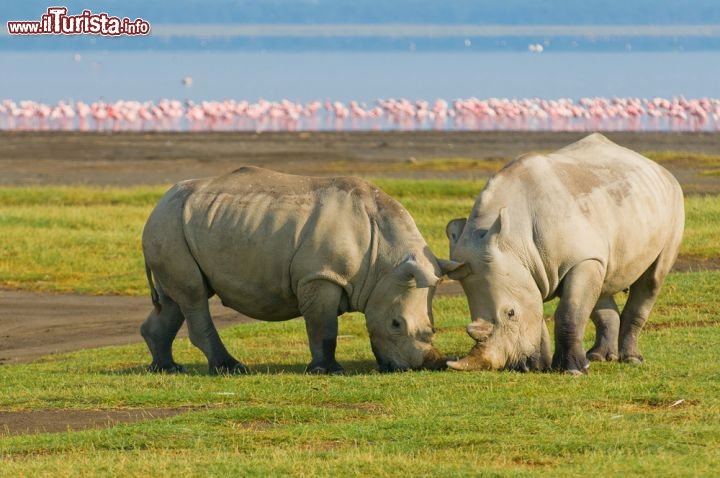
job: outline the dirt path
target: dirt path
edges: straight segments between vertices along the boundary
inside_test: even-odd
[[[28,362],[44,355],[61,353],[88,348],[136,343],[142,340],[138,329],[152,308],[149,297],[87,296],[68,294],[51,294],[0,290],[0,364],[8,364]],[[253,320],[221,305],[214,297],[211,301],[211,312],[218,328],[240,323],[247,323]],[[178,336],[187,337],[187,328],[183,327]]]
[[[511,158],[532,151],[545,152],[552,151],[582,138],[586,133],[463,132],[265,133],[112,133],[0,132],[0,185],[59,184],[85,184],[122,186],[142,184],[170,184],[183,179],[216,175],[233,170],[242,165],[257,165],[297,174],[360,174],[368,176],[472,178],[487,177]],[[719,155],[718,135],[706,133],[609,133],[608,138],[636,151],[676,151]],[[687,192],[720,193],[720,178],[702,174],[701,164],[678,160],[664,163],[680,180]],[[432,167],[432,160],[458,159],[475,160],[443,167]],[[711,165],[716,171],[719,165]]]

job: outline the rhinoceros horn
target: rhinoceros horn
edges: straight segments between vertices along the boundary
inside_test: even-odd
[[[479,343],[485,342],[489,338],[493,331],[494,325],[487,321],[483,320],[477,320],[469,324],[466,329],[469,336]]]
[[[447,366],[451,369],[462,371],[485,370],[491,370],[497,368],[489,358],[487,352],[487,347],[479,341],[470,351],[467,356],[458,360],[448,361]]]
[[[477,342],[464,358],[457,360],[451,360],[447,362],[448,368],[461,371],[482,370],[493,370],[502,369],[507,365],[503,356],[495,349],[487,345],[487,339],[493,328],[492,324],[488,324],[481,321],[471,323],[468,327],[468,332]],[[541,341],[539,350],[535,353],[514,364],[513,369],[523,371],[537,370],[541,371],[548,370],[551,364],[550,337],[547,327],[543,322]]]

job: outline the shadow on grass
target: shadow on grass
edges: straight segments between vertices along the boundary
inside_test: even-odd
[[[270,375],[293,374],[304,375],[307,364],[303,363],[245,363],[249,371],[248,375]],[[367,375],[373,373],[379,373],[377,370],[377,363],[371,360],[356,360],[354,361],[344,361],[340,364],[346,369],[344,375],[348,376],[359,375]],[[214,377],[218,376],[209,372],[207,363],[196,362],[194,363],[182,364],[185,370],[180,374],[195,376],[205,376]],[[103,373],[108,375],[128,375],[151,374],[148,370],[148,365],[137,366],[114,370],[108,370]],[[238,377],[242,377],[242,374],[237,374]]]

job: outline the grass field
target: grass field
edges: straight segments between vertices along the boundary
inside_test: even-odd
[[[222,334],[228,348],[253,371],[248,377],[208,376],[204,356],[186,340],[176,341],[176,358],[190,369],[186,375],[150,375],[143,370],[150,358],[144,344],[84,351],[45,358],[30,364],[0,367],[0,409],[21,412],[61,410],[186,410],[177,416],[88,431],[11,436],[0,431],[0,476],[579,476],[713,476],[720,465],[720,368],[717,361],[720,338],[720,271],[672,273],[640,341],[647,363],[640,367],[611,363],[593,364],[589,375],[578,378],[557,374],[418,372],[387,375],[377,374],[362,316],[353,313],[341,319],[338,358],[349,373],[342,377],[303,376],[308,354],[303,322],[261,323],[225,329]],[[59,187],[55,188],[0,188],[0,287],[89,293],[147,294],[139,241],[145,218],[165,188],[104,189]],[[435,253],[447,257],[446,221],[467,215],[481,184],[476,182],[377,180],[379,185],[409,209]],[[720,197],[687,197],[687,223],[682,255],[701,258],[720,257]],[[447,354],[465,354],[472,343],[463,331],[469,317],[463,297],[442,297],[435,300],[436,345]],[[591,345],[592,325],[585,338]]]

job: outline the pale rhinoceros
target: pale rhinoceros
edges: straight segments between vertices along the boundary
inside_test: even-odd
[[[154,308],[140,330],[152,354],[152,371],[177,371],[182,369],[172,358],[172,342],[186,318],[191,342],[206,354],[211,372],[246,372],[246,368],[226,351],[209,313],[208,298],[216,294],[223,304],[256,319],[277,322],[304,315],[312,360],[306,370],[313,373],[339,373],[343,370],[335,358],[339,314],[356,310],[365,314],[371,345],[381,371],[446,367],[444,358],[432,344],[433,331],[431,301],[444,261],[439,262],[431,252],[406,209],[378,188],[357,178],[317,178],[284,174],[253,167],[243,167],[229,174],[213,178],[179,182],[163,196],[151,214],[144,229],[142,244]]]
[[[684,228],[683,193],[676,179],[658,164],[596,133],[553,153],[524,155],[509,163],[489,181],[478,197],[468,218],[451,221],[447,228],[452,260],[464,263],[449,276],[460,280],[468,299],[471,317],[468,333],[477,343],[466,358],[448,363],[452,369],[553,369],[575,373],[586,372],[590,360],[618,360],[638,363],[643,361],[638,346],[638,336],[657,298],[661,285],[676,259]],[[543,319],[543,301],[561,297],[554,318],[555,350],[550,363],[550,337]],[[588,316],[592,318],[597,330],[594,346],[585,354],[582,340]],[[613,294],[629,288],[629,296],[620,316]]]

